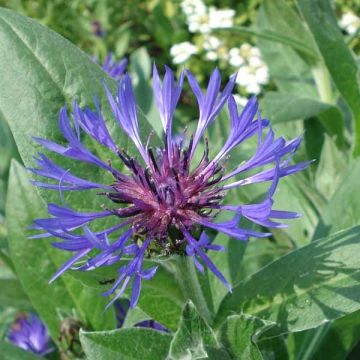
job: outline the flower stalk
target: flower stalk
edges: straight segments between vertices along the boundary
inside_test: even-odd
[[[201,316],[206,320],[208,324],[211,324],[213,320],[212,314],[201,286],[196,270],[194,263],[191,257],[185,256],[177,256],[174,261],[175,273],[176,276],[182,291],[186,299],[186,300],[190,300],[193,302]]]

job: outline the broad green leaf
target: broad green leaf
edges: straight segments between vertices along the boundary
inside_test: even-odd
[[[245,279],[266,265],[284,255],[293,249],[291,242],[288,238],[280,239],[284,241],[278,241],[280,237],[277,233],[273,233],[277,241],[272,240],[274,239],[250,239],[247,245],[245,253],[242,260],[240,264],[234,261],[234,263],[238,266],[238,270],[237,281],[233,283],[235,285],[241,281]]]
[[[219,344],[213,331],[205,321],[199,314],[193,303],[190,300],[185,306],[181,320],[177,332],[175,333],[170,346],[169,359],[175,360],[186,359],[199,359],[208,358],[207,347],[212,348],[219,348]]]
[[[266,93],[262,102],[263,114],[273,122],[284,122],[294,120],[305,119],[318,116],[322,122],[323,125],[330,135],[337,137],[340,145],[342,145],[344,141],[343,136],[343,117],[341,111],[335,106],[309,97],[296,95],[291,93],[271,92]]]
[[[15,278],[0,278],[0,290],[1,288],[0,297],[0,307],[14,307],[20,310],[31,310],[31,305],[26,295],[23,290],[19,281]]]
[[[289,211],[295,211],[302,215],[300,218],[289,221],[289,228],[281,229],[281,233],[285,233],[289,238],[292,244],[299,246],[306,244],[311,240],[319,219],[319,212],[322,208],[320,202],[316,193],[315,193],[311,184],[302,173],[281,180],[279,187],[274,197],[274,208]],[[276,237],[280,231],[274,231]]]
[[[39,240],[28,240],[29,233],[28,228],[34,218],[44,215],[44,205],[39,196],[32,186],[24,169],[18,163],[13,162],[10,172],[9,189],[6,211],[8,219],[9,237],[9,246],[12,259],[15,265],[17,275],[25,291],[37,312],[47,325],[53,338],[57,339],[61,322],[58,315],[58,311],[71,313],[74,309],[85,324],[97,330],[115,328],[115,317],[112,311],[103,312],[108,300],[101,297],[97,291],[86,287],[66,274],[49,286],[48,282],[61,264],[69,257],[65,254],[51,246],[49,239]]]
[[[331,323],[325,324],[315,329],[308,330],[303,332],[295,333],[291,334],[289,340],[289,344],[292,351],[294,360],[322,360],[326,353],[326,359],[332,360],[345,359],[350,352],[359,340],[360,336],[359,321],[360,323],[360,310],[355,313],[348,315]]]
[[[329,137],[325,135],[325,139],[322,150],[315,176],[315,184],[317,188],[325,198],[329,199],[334,193],[343,180],[347,170],[348,166],[348,160],[345,153],[340,151],[336,146],[333,140]]]
[[[264,0],[263,4],[265,13],[270,27],[278,33],[283,35],[283,34],[303,44],[303,48],[307,48],[307,51],[297,48],[298,52],[307,62],[312,63],[315,61],[318,55],[315,43],[311,35],[301,20],[299,16],[285,0]]]
[[[314,99],[318,99],[318,95],[311,69],[311,68],[307,63],[295,50],[288,46],[283,45],[279,43],[272,43],[257,37],[257,44],[266,63],[269,68],[270,75],[274,80],[278,88],[282,92],[295,94],[302,97],[305,95]],[[259,28],[265,31],[270,28],[269,20],[267,19],[263,5],[258,10],[256,23]]]
[[[4,341],[0,340],[0,356],[1,360],[33,360],[39,360],[44,359],[30,352],[24,350],[11,344]]]
[[[303,16],[313,35],[329,72],[337,88],[351,109],[353,114],[353,122],[355,130],[355,141],[354,152],[356,156],[360,155],[360,97],[359,74],[359,68],[354,56],[348,48],[344,40],[344,38],[336,23],[336,18],[329,0],[297,0],[297,3]]]
[[[342,229],[351,227],[359,224],[360,218],[360,201],[359,188],[360,166],[360,160],[351,165],[348,171],[344,175],[340,185],[336,190],[334,194],[321,214],[321,218],[316,228],[313,239],[317,239],[326,235],[334,233]]]
[[[289,93],[271,92],[267,92],[264,97],[261,104],[263,110],[263,114],[273,122],[280,122],[310,118],[319,114],[333,107],[332,105],[321,102],[315,99],[304,96],[302,97]],[[340,118],[341,114],[339,114]]]
[[[239,359],[243,358],[245,359],[262,360],[263,358],[254,338],[257,336],[256,332],[258,332],[265,326],[264,322],[258,319],[253,319],[244,315],[237,315],[229,316],[224,323],[221,329],[221,341],[235,359]]]
[[[41,137],[62,143],[64,140],[58,129],[58,112],[65,103],[70,107],[75,98],[82,107],[87,106],[94,108],[93,99],[96,95],[104,111],[108,127],[119,147],[126,148],[131,152],[134,147],[120,129],[119,125],[113,118],[109,109],[102,83],[103,78],[111,89],[115,90],[117,84],[104,73],[99,66],[92,61],[88,55],[57,34],[32,20],[6,9],[0,9],[0,41],[2,45],[0,53],[0,65],[1,71],[0,86],[6,90],[0,98],[0,112],[11,128],[22,159],[27,167],[32,167],[34,163],[33,158],[41,148],[32,141],[33,136]],[[58,164],[73,171],[82,177],[92,179],[98,182],[108,183],[112,181],[111,176],[93,166],[61,157],[52,156]],[[103,197],[96,196],[94,192],[89,191],[78,194],[66,194],[66,201],[79,209],[96,211],[104,201]],[[84,142],[88,148],[105,161],[112,156],[107,149],[97,144],[88,137],[84,135]],[[48,201],[59,202],[59,194],[55,191],[41,191],[41,196]],[[149,125],[140,112],[139,126],[145,140],[150,130]],[[121,166],[120,160],[113,158],[115,167]]]
[[[88,360],[144,360],[165,359],[170,345],[171,337],[169,334],[145,328],[127,328],[118,330],[99,332],[90,332],[80,331],[80,340]]]
[[[221,304],[216,321],[218,326],[232,313],[246,313],[278,324],[283,331],[299,331],[314,328],[326,322],[337,319],[360,309],[360,293],[359,276],[360,258],[358,254],[360,247],[359,239],[360,235],[360,225],[319,240],[292,252],[275,261],[240,283],[233,289],[233,293],[226,296]]]
[[[232,315],[227,318],[220,330],[220,338],[222,343],[234,359],[251,359],[255,360],[270,359],[287,359],[287,353],[284,341],[280,335],[276,336],[276,331],[274,327],[274,324],[268,323],[260,319],[244,314],[239,315]],[[271,339],[262,339],[262,336],[266,334],[268,337],[271,330]]]

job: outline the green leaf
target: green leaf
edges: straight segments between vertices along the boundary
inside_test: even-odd
[[[329,0],[297,0],[298,5],[306,22],[312,33],[329,72],[337,88],[352,110],[355,130],[355,140],[354,155],[360,155],[360,98],[359,73],[359,68],[354,56],[347,47],[342,34],[337,25],[336,18]]]
[[[11,158],[18,156],[15,143],[9,127],[0,112],[0,178],[5,181],[5,176],[9,170]]]
[[[311,35],[301,20],[298,14],[294,11],[290,5],[283,0],[264,0],[263,4],[265,13],[270,27],[278,33],[293,39],[302,44],[302,48],[300,47],[295,48],[298,52],[307,62],[312,63],[318,57],[316,45]]]
[[[263,114],[273,122],[284,122],[293,120],[306,119],[316,116],[318,116],[322,122],[323,126],[326,128],[330,135],[337,137],[340,145],[342,145],[344,141],[343,136],[343,116],[340,110],[335,106],[309,97],[296,95],[291,93],[267,92],[264,97],[261,104],[263,110]]]
[[[313,239],[319,239],[319,238],[336,232],[342,229],[351,227],[359,224],[360,218],[360,203],[359,188],[360,166],[360,160],[351,165],[348,171],[343,175],[343,179],[340,185],[336,190],[334,194],[321,214],[321,218],[316,228]]]
[[[315,176],[315,183],[318,190],[327,200],[334,194],[336,190],[343,180],[345,175],[348,168],[348,160],[345,153],[340,151],[336,146],[333,140],[329,137],[325,135],[325,139],[322,150]],[[348,225],[343,227],[349,227]]]
[[[45,214],[44,204],[31,185],[24,169],[18,163],[13,162],[10,172],[9,189],[6,211],[8,217],[9,245],[11,257],[14,262],[19,280],[37,312],[47,325],[53,338],[58,338],[61,320],[58,315],[59,310],[65,313],[71,313],[74,309],[86,325],[98,330],[115,328],[115,318],[113,311],[103,312],[108,300],[101,297],[98,292],[84,286],[78,281],[67,275],[63,276],[49,286],[48,282],[61,264],[67,259],[68,255],[52,247],[49,240],[31,240],[27,238],[30,234],[27,229],[34,219]]]
[[[31,305],[18,280],[14,278],[0,278],[0,290],[1,288],[0,297],[0,306],[5,307],[14,307],[20,310],[31,310]]]
[[[130,65],[133,76],[134,91],[138,104],[141,109],[158,136],[161,138],[163,133],[162,121],[161,122],[152,89],[151,78],[152,71],[151,60],[147,51],[145,48],[139,48],[130,55]],[[163,71],[159,69],[160,73]]]
[[[217,251],[209,252],[209,257],[231,285],[234,285],[238,282],[241,275],[241,266],[243,259],[243,257],[249,243],[240,241],[230,238],[223,234],[219,233],[215,238],[213,243],[219,245],[225,246],[225,251]],[[227,288],[224,286],[218,278],[208,271],[209,276],[209,280],[212,296],[214,310],[216,313],[221,301],[228,292]]]
[[[317,115],[333,107],[332,105],[324,103],[312,98],[298,96],[290,93],[268,92],[265,95],[261,103],[264,115],[273,122],[282,122],[309,118]]]
[[[360,330],[359,326],[360,320],[360,311],[357,312],[344,317],[333,322],[325,324],[315,329],[308,330],[303,332],[295,333],[291,334],[289,341],[292,352],[295,355],[293,360],[322,360],[325,353],[327,360],[332,360],[345,359],[360,339]]]
[[[239,359],[243,358],[248,359],[259,360],[263,359],[260,351],[256,344],[256,332],[258,332],[266,325],[263,321],[259,319],[249,317],[243,314],[244,315],[237,315],[229,316],[224,323],[221,329],[221,341],[231,354],[235,358]]]
[[[220,338],[224,346],[230,353],[233,358],[240,359],[251,359],[255,360],[270,359],[287,359],[287,353],[284,341],[280,335],[276,336],[276,330],[275,325],[245,314],[233,315],[227,318],[220,330]],[[271,339],[260,339],[266,334],[268,337],[271,330],[272,335]]]
[[[13,360],[17,359],[22,360],[39,360],[44,359],[30,352],[24,350],[11,344],[4,341],[0,340],[0,348],[1,360]]]
[[[280,43],[271,43],[258,37],[257,44],[266,63],[269,68],[270,75],[271,75],[280,91],[284,93],[291,93],[303,97],[306,93],[308,97],[318,99],[318,95],[314,79],[311,72],[311,68],[307,62],[291,47],[283,45]],[[263,5],[258,9],[257,20],[257,26],[264,31],[267,31],[270,27],[269,21],[265,13]]]
[[[207,347],[214,348],[219,348],[219,344],[213,331],[205,321],[199,314],[193,303],[190,300],[185,306],[179,327],[172,340],[169,353],[169,358],[173,360],[188,359],[201,359],[208,358]]]
[[[292,250],[289,243],[286,245],[282,242],[276,241],[275,243],[273,239],[268,239],[251,239],[248,243],[246,249],[243,259],[240,264],[235,261],[234,262],[238,267],[238,272],[237,281],[233,284],[235,285],[246,278],[259,270],[266,265],[277,259],[281,256],[287,253]],[[277,234],[274,235],[278,238]]]
[[[328,321],[337,319],[360,309],[360,293],[359,276],[360,258],[358,254],[360,247],[359,239],[360,233],[360,226],[359,226],[319,240],[292,252],[275,261],[240,283],[233,289],[233,293],[226,296],[220,306],[216,324],[220,325],[230,313],[246,313],[268,321],[275,322],[285,331],[299,331],[316,327]]]
[[[165,359],[168,351],[171,339],[171,335],[150,329],[144,328],[127,328],[118,330],[99,332],[90,332],[80,331],[80,340],[88,360],[144,360]]]
[[[275,208],[297,212],[302,215],[299,219],[289,221],[289,227],[285,229],[281,229],[281,233],[285,233],[289,238],[292,244],[299,246],[309,243],[313,235],[319,219],[319,213],[322,208],[322,203],[319,199],[311,184],[303,174],[298,174],[285,178],[281,181],[279,188],[274,197],[275,204]],[[279,232],[278,230],[273,232],[276,236]]]

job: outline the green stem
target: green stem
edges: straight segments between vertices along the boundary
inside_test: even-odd
[[[192,258],[187,256],[180,256],[176,258],[175,265],[176,273],[180,286],[185,297],[193,302],[201,316],[210,324],[212,323],[212,315],[201,287],[196,271],[194,263]]]

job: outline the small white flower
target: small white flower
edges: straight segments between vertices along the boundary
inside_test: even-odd
[[[218,60],[218,56],[217,52],[213,51],[208,51],[207,53],[206,51],[205,57],[207,60],[214,61]]]
[[[206,5],[200,0],[183,0],[180,5],[182,10],[184,14],[188,16],[194,14],[204,15],[207,11]]]
[[[233,96],[235,100],[236,103],[241,106],[244,107],[248,101],[249,100],[245,97],[241,96],[238,94],[234,94]]]
[[[197,53],[197,49],[196,46],[189,42],[183,42],[181,43],[175,44],[171,47],[170,51],[170,55],[172,56],[174,64],[178,64],[186,62],[192,55]]]
[[[346,31],[347,33],[351,35],[356,33],[360,27],[360,18],[354,14],[355,13],[349,11],[343,14],[339,22],[340,27]]]
[[[249,66],[250,65],[254,67],[259,67],[263,66],[263,63],[260,57],[256,56],[250,56],[248,59]]]
[[[246,91],[251,94],[255,94],[256,95],[260,93],[261,92],[261,88],[259,84],[254,81],[254,82],[249,83],[246,87]]]
[[[269,75],[267,66],[263,65],[262,65],[255,70],[255,77],[258,83],[263,85],[268,83],[269,79]]]
[[[209,24],[212,29],[223,27],[232,27],[234,22],[235,10],[231,9],[218,9],[214,7],[210,7],[209,12]]]
[[[219,38],[218,38],[215,36],[207,36],[204,38],[203,47],[206,50],[217,50],[220,46],[222,43]]]
[[[252,47],[251,45],[247,43],[243,43],[240,47],[240,52],[241,56],[242,56],[247,59],[251,54],[252,51],[253,53]]]
[[[253,67],[248,65],[245,65],[240,67],[237,77],[236,81],[239,85],[244,87],[247,92],[252,94],[256,94],[260,93],[261,89],[259,82],[257,79],[256,74],[257,69]]]
[[[238,74],[236,82],[245,89],[248,93],[252,94],[256,94],[260,93],[261,89],[261,85],[267,84],[269,80],[269,76],[268,69],[266,65],[262,60],[260,50],[256,47],[254,47],[247,43],[243,43],[239,49],[235,48],[231,49],[229,53],[230,57],[229,61],[231,65],[235,67],[239,67]]]
[[[241,56],[239,48],[231,48],[229,52],[229,63],[231,66],[238,67],[244,64],[245,62],[244,58]]]
[[[193,14],[189,16],[188,17],[187,21],[188,23],[188,27],[189,31],[194,33],[199,32],[205,34],[210,32],[209,19],[208,15],[206,14]]]

